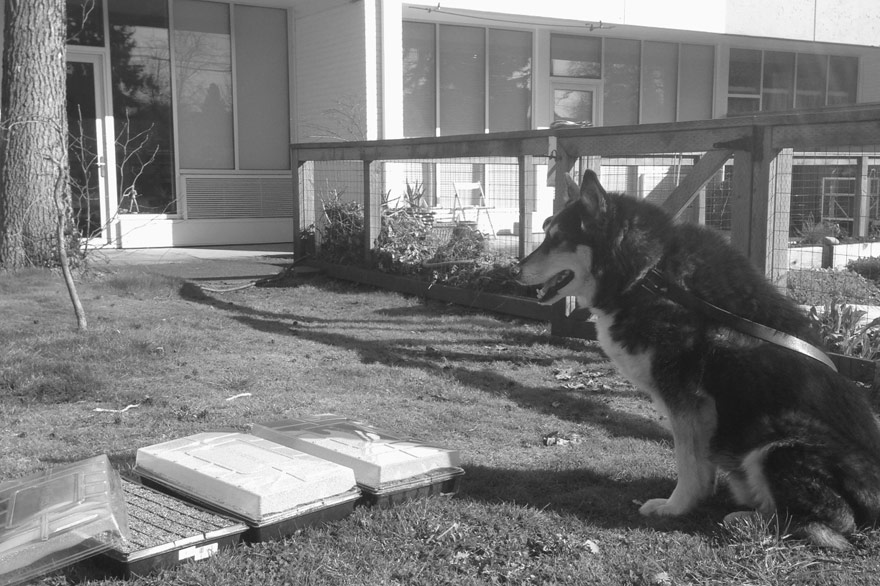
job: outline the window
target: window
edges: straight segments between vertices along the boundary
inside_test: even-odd
[[[764,57],[762,94],[762,110],[767,111],[788,110],[793,108],[794,100],[795,57],[794,53],[776,52],[765,52]]]
[[[103,12],[103,0],[66,0],[66,43],[73,45],[103,47],[105,43]]]
[[[714,74],[715,48],[711,46],[681,44],[680,49],[680,77],[679,106],[678,121],[711,119],[713,114]]]
[[[238,168],[250,170],[280,170],[289,169],[290,120],[288,62],[287,16],[285,10],[239,5],[232,6],[236,34],[235,51],[238,127],[237,125]]]
[[[441,25],[439,29],[439,97],[439,134],[446,135],[481,133],[485,131],[485,89],[486,81],[485,42],[485,29],[473,27]]]
[[[799,54],[797,58],[796,97],[795,108],[813,108],[825,106],[825,94],[827,86],[827,57],[818,55]]]
[[[403,89],[404,135],[409,137],[424,136],[434,136],[436,127],[435,100],[436,96],[435,53],[435,25],[426,23],[414,23],[404,22],[403,27]]]
[[[248,170],[289,169],[289,103],[288,98],[286,14],[283,10],[234,5],[231,13],[229,4],[199,0],[175,0],[174,5],[175,78],[177,83],[178,140],[181,169]],[[236,32],[235,53],[235,83],[233,89],[233,56],[232,17]]]
[[[551,75],[555,77],[567,77],[597,79],[601,78],[601,52],[602,42],[601,38],[593,37],[565,35],[552,35],[550,48],[551,58]]]
[[[172,127],[170,50],[167,2],[158,0],[113,0],[109,6],[111,75],[115,124],[118,191],[121,212],[176,213]]]
[[[857,58],[851,57],[831,56],[829,60],[829,68],[828,93],[827,102],[829,105],[848,104],[856,103],[856,94],[858,71],[858,62]]]
[[[174,5],[174,42],[180,164],[183,169],[231,169],[235,168],[233,125],[233,103],[231,38],[228,5],[198,0],[175,0]]]
[[[604,125],[623,125],[709,119],[713,116],[715,50],[713,46],[606,38],[604,42],[603,98],[602,113]]]
[[[856,102],[858,74],[858,59],[853,57],[808,54],[740,49],[731,49],[728,85],[728,115],[746,114],[761,111],[783,111],[795,108],[814,108],[828,105],[851,104]]]
[[[555,87],[553,91],[554,121],[566,121],[579,123],[594,124],[594,91],[589,89],[563,88]]]
[[[608,125],[626,125],[639,124],[640,64],[641,44],[639,40],[605,39],[604,64],[604,117],[603,124]]]
[[[641,123],[668,122],[675,122],[677,112],[678,51],[678,44],[660,42],[645,42],[644,46],[641,84],[642,112]]]
[[[728,114],[745,114],[760,111],[760,100],[762,57],[761,51],[740,49],[731,49],[729,63],[728,94]]]
[[[403,110],[404,134],[408,137],[482,133],[486,131],[511,131],[531,128],[532,86],[531,82],[532,36],[530,32],[452,25],[403,22]]]
[[[493,131],[523,130],[531,127],[531,60],[532,56],[531,33],[519,31],[499,30],[489,29],[488,34],[488,61],[489,83],[488,108],[488,127]]]

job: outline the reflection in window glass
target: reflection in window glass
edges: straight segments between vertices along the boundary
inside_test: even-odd
[[[610,39],[605,40],[604,66],[605,74],[603,112],[603,125],[626,125],[637,124],[639,120],[640,64],[640,42],[636,40]]]
[[[827,68],[828,56],[822,55],[798,54],[797,59],[796,92],[796,108],[815,108],[824,106],[827,81]]]
[[[174,39],[178,113],[178,141],[181,167],[187,169],[234,169],[232,97],[231,43],[228,5],[198,0],[175,0],[174,5]]]
[[[759,95],[761,79],[761,50],[731,49],[729,63],[729,94],[744,94]]]
[[[551,76],[597,79],[601,78],[601,39],[592,37],[565,35],[551,35]]]
[[[121,212],[162,213],[176,213],[173,155],[171,95],[167,1],[161,0],[114,0],[109,4],[111,73],[114,111],[117,140],[116,148],[118,189]]]
[[[105,43],[103,12],[103,0],[66,0],[66,42],[71,45],[103,47]]]
[[[554,107],[554,121],[564,121],[593,124],[593,91],[589,90],[563,89],[555,89],[553,93]]]
[[[488,43],[489,97],[488,111],[490,131],[504,131],[525,130],[531,128],[531,73],[532,37],[530,32],[495,30],[489,30]]]
[[[485,48],[485,30],[481,28],[461,26],[441,25],[439,29],[439,127],[442,135],[485,133],[485,89],[486,71]]]
[[[831,56],[829,66],[828,95],[828,105],[852,104],[856,102],[856,95],[858,68],[858,59],[854,57]]]
[[[675,43],[655,42],[645,42],[644,47],[642,76],[641,83],[642,107],[642,123],[675,122],[677,105],[678,47]]]
[[[714,47],[710,46],[681,44],[681,63],[679,105],[679,121],[712,119],[712,111],[714,80]]]
[[[736,97],[730,97],[728,100],[728,116],[747,114],[758,112],[760,109],[760,101],[758,98]]]
[[[404,136],[409,137],[434,136],[436,127],[435,114],[436,81],[435,68],[435,25],[426,23],[403,22],[403,114]]]
[[[795,57],[794,53],[782,52],[768,52],[764,52],[762,101],[762,111],[773,111],[790,110],[793,106],[794,80],[794,69]]]

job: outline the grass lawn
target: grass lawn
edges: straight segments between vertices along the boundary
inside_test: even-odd
[[[1,276],[0,294],[0,481],[106,452],[122,475],[129,474],[138,448],[201,431],[230,427],[245,431],[254,423],[286,416],[334,413],[460,450],[466,474],[456,497],[435,497],[383,509],[358,508],[351,516],[326,526],[304,530],[288,539],[240,547],[156,575],[129,580],[135,585],[225,585],[379,584],[876,584],[880,575],[880,531],[858,534],[853,551],[838,555],[783,538],[784,530],[744,524],[729,528],[719,525],[731,506],[723,492],[685,520],[648,520],[637,514],[640,501],[669,494],[675,484],[671,440],[646,397],[618,376],[594,343],[550,338],[547,325],[476,312],[313,276],[295,278],[275,286],[206,294],[191,284],[134,267],[114,267],[82,275],[78,285],[90,324],[88,333],[78,333],[63,283],[58,275],[36,271]],[[39,582],[59,586],[72,577],[56,573]],[[554,433],[566,440],[550,446],[544,438]]]

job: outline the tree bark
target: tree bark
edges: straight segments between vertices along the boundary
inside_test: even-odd
[[[59,163],[67,170],[66,127],[65,0],[5,0],[5,16],[2,90],[0,97],[3,118],[0,127],[0,268],[11,269],[33,266],[55,266],[57,257],[56,231],[57,213],[54,200],[54,192]]]

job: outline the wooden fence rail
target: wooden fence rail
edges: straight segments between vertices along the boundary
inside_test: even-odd
[[[444,137],[357,142],[301,143],[291,145],[294,198],[294,250],[298,258],[302,255],[301,231],[303,223],[300,187],[304,163],[319,161],[359,161],[362,165],[365,218],[364,250],[367,256],[380,228],[375,223],[381,203],[371,172],[372,164],[385,161],[456,159],[503,156],[517,158],[519,183],[520,226],[525,226],[526,168],[536,158],[548,160],[556,166],[554,211],[566,201],[565,176],[578,159],[609,157],[646,157],[668,154],[692,153],[699,157],[692,170],[662,204],[675,215],[684,210],[730,157],[734,158],[731,203],[731,242],[740,249],[775,283],[783,285],[788,261],[782,258],[788,246],[788,220],[793,152],[856,149],[880,151],[880,107],[874,105],[769,115],[765,114],[716,120],[618,127],[572,128]],[[526,251],[525,230],[520,230],[518,251],[521,257]]]

